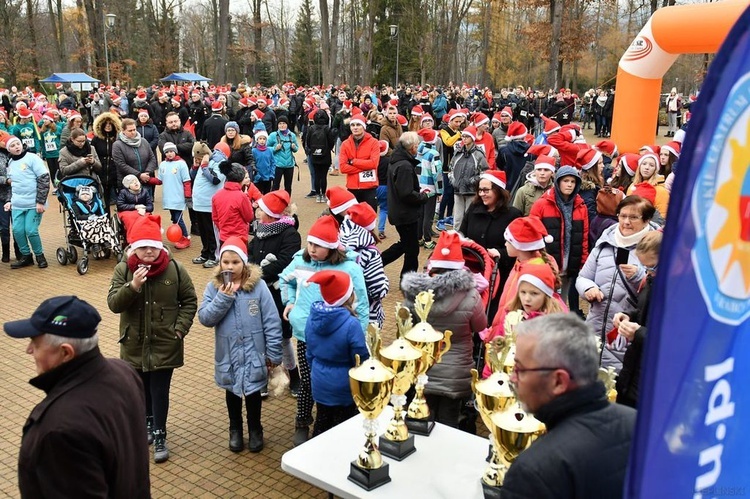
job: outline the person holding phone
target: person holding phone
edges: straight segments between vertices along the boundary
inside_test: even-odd
[[[637,245],[646,234],[656,229],[650,222],[654,215],[655,209],[651,202],[642,197],[631,195],[622,200],[618,205],[616,212],[618,223],[606,229],[596,243],[578,276],[576,283],[577,290],[591,305],[586,321],[603,340],[602,366],[606,367],[613,366],[619,373],[629,340],[620,334],[611,340],[607,340],[607,333],[613,329],[613,319],[617,313],[622,311],[628,300],[634,301],[641,281],[645,275],[645,270],[635,250]]]
[[[59,176],[61,180],[73,175],[85,175],[99,180],[98,174],[102,172],[102,165],[97,154],[96,149],[92,147],[82,129],[74,129],[71,133],[70,138],[67,143],[62,149],[59,156]]]

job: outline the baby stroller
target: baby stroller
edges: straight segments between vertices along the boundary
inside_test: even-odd
[[[89,263],[89,255],[96,259],[109,258],[114,251],[119,261],[122,255],[122,248],[118,239],[117,232],[113,226],[104,208],[103,201],[100,195],[101,190],[97,180],[91,177],[83,175],[68,176],[58,184],[57,196],[60,203],[60,210],[63,215],[63,226],[65,233],[67,247],[59,247],[56,252],[56,257],[59,264],[64,265],[77,263],[77,270],[80,275],[87,274]],[[94,188],[93,198],[93,207],[87,220],[78,220],[75,215],[74,204],[78,202],[77,197],[78,191],[80,186],[89,186]],[[76,247],[82,248],[83,255],[79,261]]]

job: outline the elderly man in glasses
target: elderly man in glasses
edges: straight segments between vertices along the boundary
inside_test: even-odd
[[[636,415],[635,409],[608,402],[604,385],[598,380],[599,356],[596,340],[588,325],[573,313],[538,317],[518,325],[515,364],[511,379],[523,408],[547,425],[547,432],[518,457],[507,473],[501,492],[501,498],[621,498]]]

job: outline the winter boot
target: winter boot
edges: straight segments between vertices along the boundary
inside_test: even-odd
[[[240,422],[230,421],[229,436],[229,450],[236,453],[244,450],[243,429],[241,420]]]
[[[21,260],[23,256],[18,245],[16,241],[14,239],[14,251],[16,259],[17,260]]]
[[[21,268],[29,266],[33,266],[34,262],[32,255],[28,254],[29,255],[21,255],[19,259],[15,262],[11,263],[10,268],[15,269]]]
[[[293,438],[293,445],[298,446],[306,442],[309,438],[309,426],[305,425],[304,426],[296,426],[295,432]]]
[[[148,445],[151,445],[154,441],[154,420],[153,416],[147,416],[146,419],[147,437],[147,441]]]
[[[290,382],[290,387],[289,385],[290,391],[292,396],[296,398],[298,395],[300,384],[300,379],[299,368],[295,367],[294,369],[288,371]]]
[[[260,428],[256,429],[249,429],[249,434],[248,451],[255,453],[259,452],[264,448],[263,430],[261,426]]]
[[[48,263],[44,255],[45,254],[41,254],[36,256],[36,257],[38,268],[46,268],[48,267]]]
[[[169,452],[166,441],[166,433],[164,429],[160,430],[154,430],[154,447],[153,454],[155,463],[163,463],[169,459]]]
[[[8,263],[10,260],[10,243],[9,239],[2,241],[2,256],[1,261],[4,263]]]

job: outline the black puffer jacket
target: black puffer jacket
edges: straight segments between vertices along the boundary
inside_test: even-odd
[[[465,270],[455,270],[433,276],[423,273],[412,272],[404,274],[401,285],[404,295],[403,305],[411,310],[415,320],[418,320],[413,310],[414,299],[419,292],[431,289],[435,292],[435,301],[431,308],[427,319],[432,327],[441,332],[448,330],[452,331],[451,346],[440,362],[435,364],[427,372],[430,381],[425,388],[425,393],[453,398],[462,398],[471,395],[471,370],[474,365],[472,353],[473,345],[472,332],[482,331],[487,325],[487,321],[482,300],[476,288],[476,284],[471,273]]]
[[[631,407],[636,408],[639,394],[639,382],[641,374],[641,365],[644,345],[647,333],[650,297],[653,281],[652,276],[647,276],[645,284],[639,292],[637,306],[633,309],[623,311],[629,315],[631,321],[641,325],[636,331],[632,342],[627,348],[623,360],[623,366],[617,379],[617,402]]]
[[[416,172],[418,161],[399,144],[391,157],[391,161],[388,168],[387,189],[388,217],[389,222],[395,226],[418,222],[419,207],[427,201],[427,193],[421,193],[418,178]]]
[[[636,411],[631,408],[608,402],[602,382],[597,382],[557,397],[541,408],[534,416],[547,426],[547,434],[541,437],[519,456],[507,472],[501,492],[502,499],[530,498],[539,499],[562,499],[566,498],[587,499],[615,499],[623,497],[623,490],[631,443],[634,431]]]

